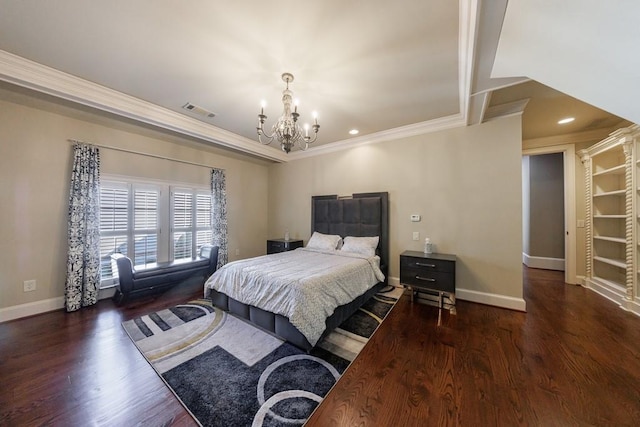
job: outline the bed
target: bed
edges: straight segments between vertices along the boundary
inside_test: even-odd
[[[373,295],[386,285],[389,261],[388,212],[388,192],[376,193],[359,193],[347,198],[334,195],[312,197],[311,231],[327,235],[362,238],[378,238],[374,256],[310,248],[301,248],[291,251],[232,262],[218,270],[205,282],[205,297],[210,298],[215,306],[241,317],[307,351],[311,349],[323,336],[342,323]],[[294,307],[313,318],[314,326],[301,325],[298,313],[287,311]],[[334,308],[322,306],[323,313],[311,313],[317,308],[319,299],[331,300]],[[280,285],[273,291],[254,291],[246,283],[256,286]],[[300,282],[290,286],[285,286],[286,292],[280,294],[282,284],[289,285],[297,276]],[[273,265],[283,270],[283,274],[270,272]],[[323,270],[332,282],[323,282],[327,277],[320,277]],[[315,292],[322,282],[325,288]],[[372,239],[350,239],[349,243],[355,241]],[[295,301],[287,299],[292,295],[296,297]],[[360,283],[360,279],[371,283]]]

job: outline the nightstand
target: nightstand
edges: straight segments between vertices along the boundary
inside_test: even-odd
[[[449,254],[433,253],[429,254],[415,251],[405,251],[400,256],[400,283],[411,288],[412,302],[416,293],[419,300],[431,304],[436,303],[440,307],[448,308],[452,314],[455,314],[455,272],[456,256]]]
[[[303,246],[303,240],[295,240],[275,239],[267,240],[267,254],[271,254],[293,250]]]

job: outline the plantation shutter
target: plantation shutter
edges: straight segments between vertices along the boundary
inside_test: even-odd
[[[196,246],[198,250],[202,245],[207,244],[212,242],[212,204],[211,195],[208,193],[200,193],[196,195]]]
[[[110,255],[113,253],[121,253],[127,255],[128,206],[129,191],[126,185],[122,185],[103,183],[100,192],[100,246],[101,268],[101,281],[113,279]]]
[[[158,228],[159,218],[158,206],[159,200],[159,191],[155,190],[139,189],[134,190],[134,251],[133,255],[134,265],[144,265],[157,262],[158,242],[159,226]]]
[[[173,259],[176,260],[191,258],[193,257],[193,218],[194,214],[193,207],[193,194],[189,192],[174,191],[172,199],[172,206],[173,218],[172,222],[173,242]]]

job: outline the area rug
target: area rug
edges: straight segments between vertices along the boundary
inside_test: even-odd
[[[198,422],[204,426],[290,426],[303,424],[365,344],[401,295],[402,289],[388,287],[364,304],[362,308],[319,342],[311,352],[307,353],[240,319],[211,305],[210,300],[201,299],[124,322],[123,327],[141,352]]]

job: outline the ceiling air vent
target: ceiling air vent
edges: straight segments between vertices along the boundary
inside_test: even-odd
[[[214,118],[216,114],[196,105],[189,102],[181,107],[188,111],[196,115],[208,118]]]

